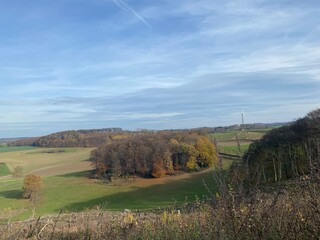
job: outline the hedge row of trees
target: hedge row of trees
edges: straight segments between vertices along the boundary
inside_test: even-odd
[[[127,131],[120,128],[104,128],[102,129],[97,129],[65,131],[61,132],[54,133],[46,136],[33,138],[27,138],[18,140],[13,143],[13,145],[18,146],[26,146],[49,147],[96,147],[107,144],[114,141],[125,138],[130,137],[133,133],[140,134],[145,134],[149,133],[158,134],[164,132],[189,133],[195,132],[203,135],[208,133],[208,128],[188,129],[174,130],[158,131],[142,130],[135,132]]]
[[[134,133],[129,137],[115,141],[111,143],[101,146],[92,152],[92,157],[95,167],[97,176],[110,178],[133,175],[159,177],[181,171],[188,172],[211,166],[217,161],[217,155],[215,145],[209,140],[207,136],[197,133],[167,132],[163,131],[156,133]]]
[[[244,157],[244,161],[247,163],[251,182],[257,183],[270,182],[275,181],[275,182],[310,173],[319,170],[320,162],[320,109],[310,112],[307,116],[296,121],[290,125],[271,130],[260,140],[251,144],[247,152]]]
[[[109,128],[107,129],[96,129],[88,130],[68,131],[60,132],[37,138],[22,139],[15,142],[14,145],[20,146],[24,146],[51,147],[94,147],[102,145],[112,141],[115,139],[122,138],[127,136],[128,132],[124,131],[120,128]]]

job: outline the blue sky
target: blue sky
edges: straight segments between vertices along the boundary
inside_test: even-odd
[[[264,122],[291,121],[320,106],[320,2],[316,0],[227,0],[111,0],[11,0],[1,2],[0,13],[0,137],[37,136],[63,130],[112,127],[121,127],[125,129],[146,128],[150,129],[183,128],[237,124],[241,122],[241,110],[245,111],[245,122]]]

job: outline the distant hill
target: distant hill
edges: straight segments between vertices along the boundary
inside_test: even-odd
[[[30,139],[27,137],[21,137],[19,138],[0,138],[0,144],[6,144],[11,143],[16,141],[26,139]]]
[[[259,130],[264,129],[275,128],[285,126],[292,124],[292,122],[277,122],[273,123],[260,123],[244,124],[243,126],[239,125],[221,126],[210,128],[207,129],[211,132],[218,132],[222,133],[225,132],[241,130],[241,129],[246,130]]]
[[[12,144],[16,146],[26,146],[49,147],[95,147],[108,142],[115,138],[122,137],[128,133],[120,128],[105,128],[101,129],[77,130],[59,132],[40,137],[20,139],[13,142]]]
[[[291,122],[281,122],[277,123],[260,123],[246,124],[242,126],[238,125],[223,126],[213,127],[204,127],[188,129],[179,129],[157,130],[150,130],[142,129],[135,131],[128,131],[121,128],[107,128],[97,129],[75,130],[66,131],[54,133],[44,136],[40,137],[28,138],[4,139],[3,142],[10,143],[16,146],[27,146],[50,147],[96,147],[111,141],[118,138],[124,138],[130,134],[144,132],[154,132],[152,133],[161,132],[197,132],[202,134],[205,133],[221,133],[233,131],[237,131],[242,129],[247,130],[259,130],[263,129],[276,128],[282,126],[287,126],[291,124]]]

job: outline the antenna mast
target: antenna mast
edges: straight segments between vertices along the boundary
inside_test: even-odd
[[[245,130],[243,129],[244,127],[244,113],[242,108],[241,116],[242,120],[241,129],[241,131]]]

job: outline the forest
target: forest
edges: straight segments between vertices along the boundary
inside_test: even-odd
[[[156,178],[174,174],[178,172],[189,172],[194,171],[211,166],[217,161],[217,154],[215,145],[209,139],[207,135],[203,135],[195,132],[185,132],[187,133],[168,131],[162,131],[157,133],[148,132],[140,133],[134,133],[126,138],[119,139],[111,143],[102,145],[92,152],[92,160],[95,166],[96,176],[109,178],[134,175],[138,175],[144,177],[151,176]]]
[[[308,174],[319,170],[320,162],[320,108],[309,113],[304,117],[287,126],[276,128],[267,133],[262,139],[251,144],[247,152],[243,158],[243,162],[248,166],[250,181],[257,184],[271,182],[276,182]]]

